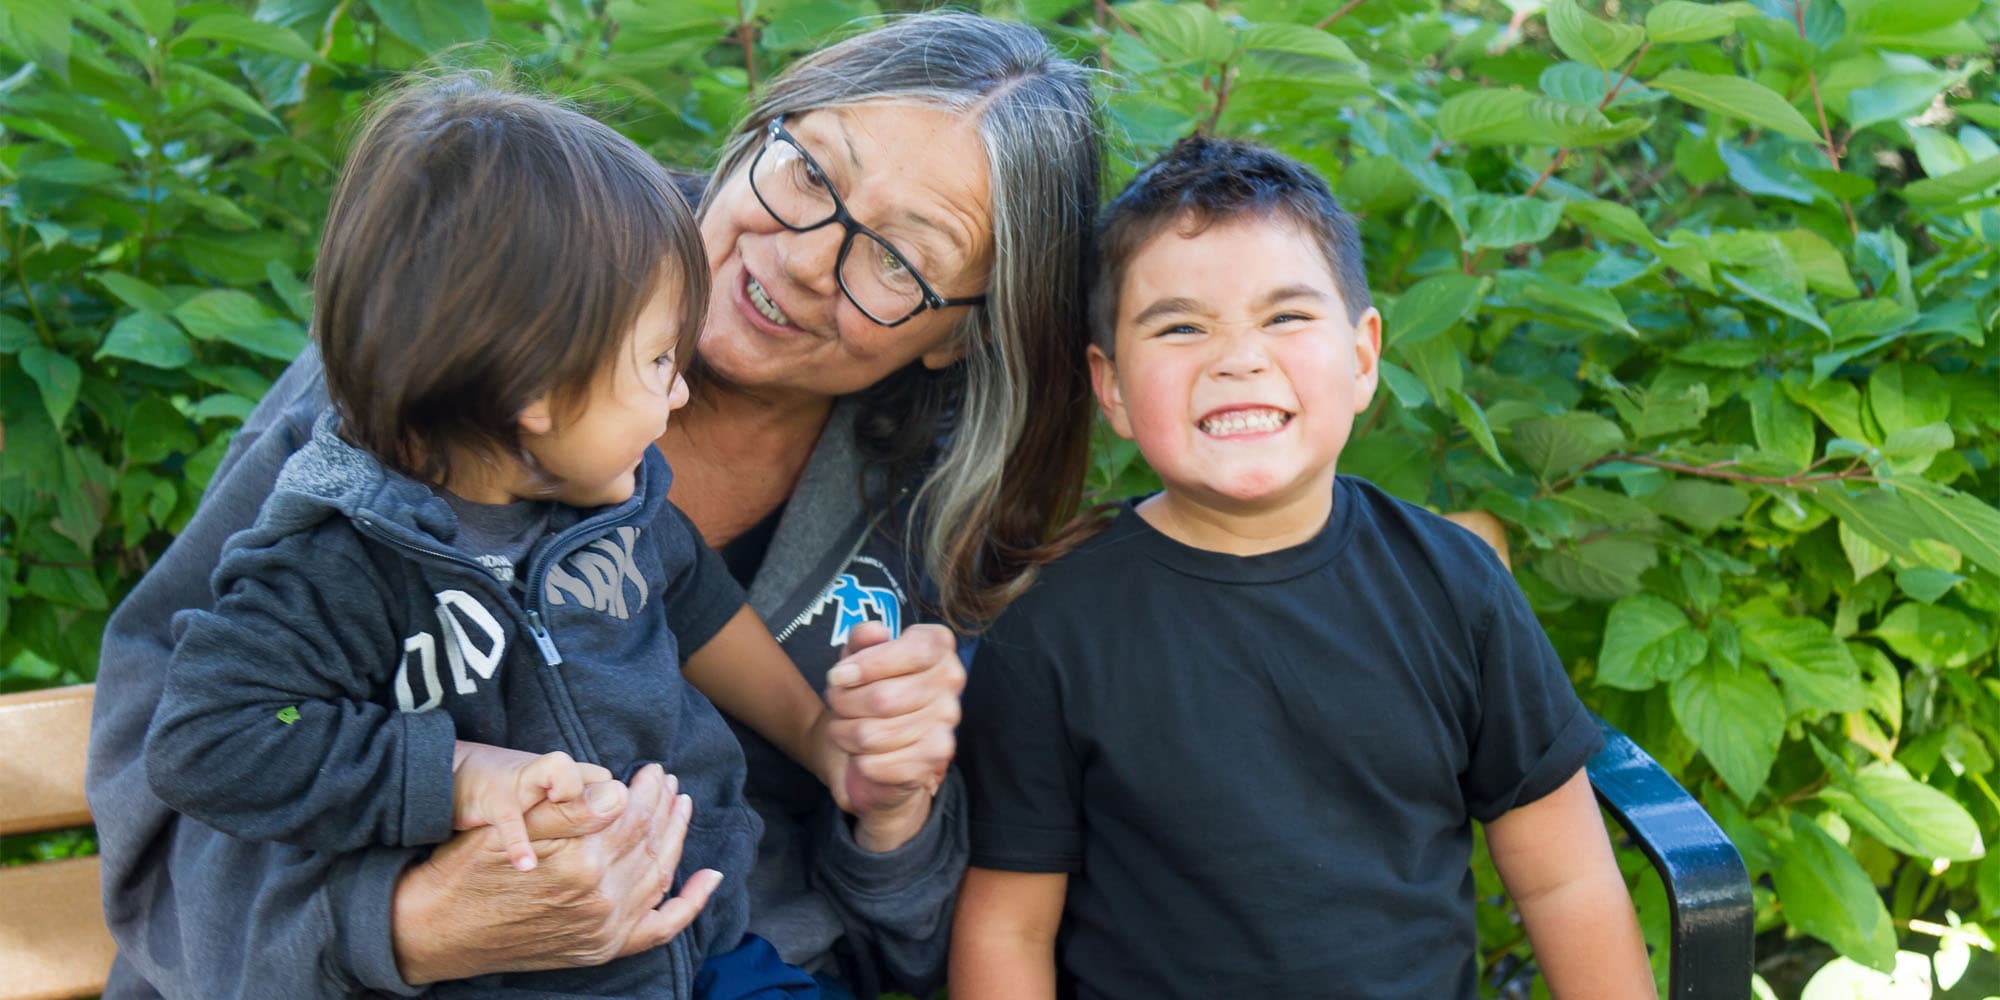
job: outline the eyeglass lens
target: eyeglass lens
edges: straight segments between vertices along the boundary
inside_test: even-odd
[[[878,322],[897,322],[916,311],[923,303],[923,291],[914,272],[925,265],[865,232],[850,228],[838,266],[841,284],[856,304]],[[837,208],[827,180],[799,148],[782,136],[773,136],[755,163],[751,177],[752,186],[768,210],[784,225],[800,229],[814,227],[834,218]]]

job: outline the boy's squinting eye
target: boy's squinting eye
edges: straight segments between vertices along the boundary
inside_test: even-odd
[[[1311,317],[1298,312],[1283,312],[1272,317],[1268,322],[1272,323],[1291,322],[1310,321]]]
[[[1196,335],[1202,332],[1199,327],[1188,323],[1176,323],[1162,328],[1155,332],[1154,336],[1191,335]]]

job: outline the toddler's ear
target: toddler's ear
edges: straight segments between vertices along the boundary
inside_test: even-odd
[[[1099,347],[1093,344],[1087,348],[1092,385],[1101,410],[1112,429],[1121,437],[1128,440],[1134,438],[1117,378],[1115,361]]]
[[[518,418],[520,428],[525,434],[537,436],[547,434],[554,428],[549,397],[545,394],[538,397],[522,410]]]

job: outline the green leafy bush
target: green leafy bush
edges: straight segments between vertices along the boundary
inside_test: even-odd
[[[1243,0],[1209,3],[993,0],[987,12],[1036,22],[1077,57],[1104,68],[1118,182],[1165,144],[1195,129],[1260,138],[1320,167],[1359,216],[1388,338],[1384,385],[1342,467],[1434,508],[1488,510],[1508,526],[1519,576],[1588,701],[1666,764],[1731,834],[1758,881],[1759,966],[1779,992],[1843,997],[1916,976],[1976,997],[1966,958],[1993,949],[1982,927],[2000,917],[2000,862],[1983,857],[2000,821],[1992,780],[1999,746],[2000,364],[1988,343],[2000,305],[2000,107],[1989,69],[2000,13],[1980,0],[1657,0]],[[870,1],[266,0],[259,4],[154,0],[41,0],[0,10],[0,690],[89,680],[106,613],[188,517],[231,432],[304,338],[315,236],[349,123],[373,83],[433,59],[498,66],[585,101],[669,164],[702,166],[758,80],[879,7]],[[1127,444],[1100,440],[1094,482],[1113,496],[1148,487],[1150,477]],[[1526,947],[1502,908],[1481,908],[1488,967],[1502,980]],[[1638,879],[1642,919],[1661,946],[1667,909],[1656,882]]]

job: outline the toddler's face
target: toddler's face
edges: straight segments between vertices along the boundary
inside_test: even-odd
[[[554,498],[577,508],[619,503],[633,496],[637,469],[646,451],[665,430],[670,413],[688,402],[689,390],[677,366],[679,294],[669,282],[654,291],[612,358],[596,376],[585,395],[566,410],[545,397],[523,415],[523,443],[545,472],[561,483]]]
[[[1242,218],[1220,222],[1191,237],[1170,225],[1142,247],[1127,267],[1116,320],[1115,360],[1091,348],[1092,377],[1101,405],[1114,431],[1136,443],[1173,495],[1231,515],[1259,514],[1324,499],[1356,414],[1366,408],[1376,385],[1381,321],[1373,308],[1353,323],[1322,253],[1309,235],[1283,219]]]

